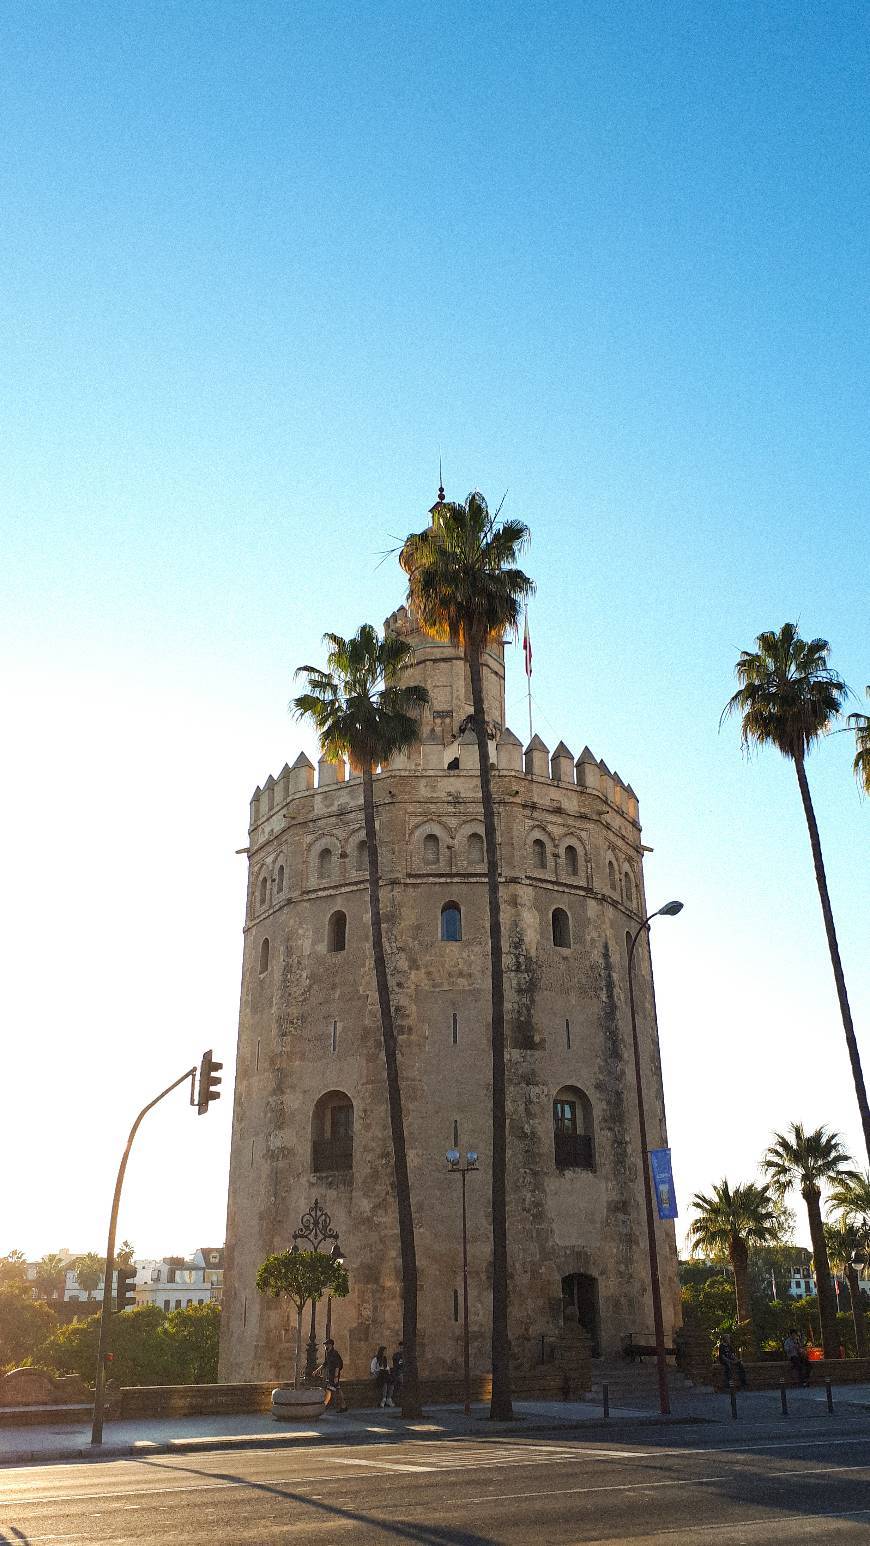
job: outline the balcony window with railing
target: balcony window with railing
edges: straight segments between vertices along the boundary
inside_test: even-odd
[[[353,1169],[353,1145],[354,1109],[350,1098],[340,1092],[332,1092],[319,1100],[315,1109],[312,1127],[312,1170],[317,1173],[349,1171]]]
[[[567,1087],[558,1092],[553,1104],[554,1146],[556,1168],[560,1170],[577,1169],[593,1170],[595,1166],[594,1144],[591,1103],[583,1090]]]

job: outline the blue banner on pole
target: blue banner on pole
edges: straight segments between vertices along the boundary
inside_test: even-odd
[[[651,1166],[659,1219],[664,1220],[672,1220],[678,1217],[672,1170],[670,1149],[651,1150],[649,1155]]]

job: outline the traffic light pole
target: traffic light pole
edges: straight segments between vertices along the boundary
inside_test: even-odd
[[[141,1110],[133,1123],[118,1171],[112,1205],[106,1253],[94,1402],[91,1444],[96,1446],[102,1444],[106,1374],[106,1359],[110,1351],[113,1277],[117,1221],[121,1194],[127,1164],[134,1138],[145,1115],[170,1093],[190,1079],[191,1084],[191,1104],[195,1104],[195,1079],[197,1071],[195,1067],[188,1070]]]

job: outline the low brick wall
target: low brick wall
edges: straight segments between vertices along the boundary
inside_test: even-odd
[[[811,1360],[810,1367],[810,1384],[822,1385],[828,1380],[837,1385],[870,1383],[870,1359]],[[787,1361],[764,1361],[745,1362],[748,1389],[774,1389],[783,1383],[794,1388],[796,1382],[793,1370]],[[728,1389],[724,1368],[719,1363],[712,1363],[710,1380],[715,1390],[722,1391]]]
[[[125,1387],[120,1392],[118,1416],[125,1419],[131,1418],[269,1412],[272,1390],[279,1380],[258,1383],[139,1387]],[[565,1372],[557,1365],[547,1365],[536,1371],[514,1374],[513,1393],[519,1399],[559,1400],[565,1397]],[[427,1378],[421,1381],[421,1400],[427,1405],[458,1404],[464,1400],[462,1376]],[[342,1383],[346,1403],[351,1410],[372,1409],[378,1405],[373,1380],[351,1380]],[[491,1374],[471,1376],[471,1399],[475,1402],[488,1402],[491,1395]]]

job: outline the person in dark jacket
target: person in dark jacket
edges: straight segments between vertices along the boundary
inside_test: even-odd
[[[330,1408],[334,1407],[339,1412],[346,1411],[346,1404],[341,1387],[341,1376],[343,1368],[343,1360],[335,1347],[334,1340],[330,1338],[326,1341],[323,1361],[320,1368],[325,1394],[325,1405]]]
[[[405,1368],[405,1358],[403,1345],[400,1341],[392,1357],[391,1380],[391,1396],[394,1403],[400,1402]]]

